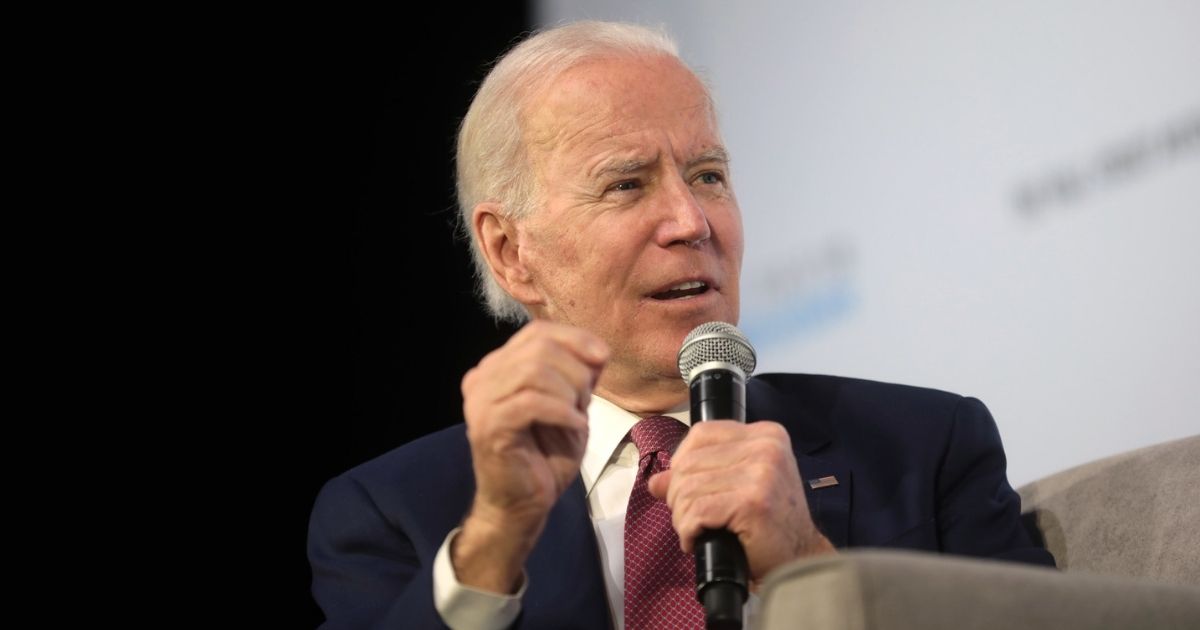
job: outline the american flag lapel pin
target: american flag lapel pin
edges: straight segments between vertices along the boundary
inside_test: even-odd
[[[835,476],[832,475],[814,479],[809,479],[807,482],[811,489],[819,489],[838,485],[839,483]]]

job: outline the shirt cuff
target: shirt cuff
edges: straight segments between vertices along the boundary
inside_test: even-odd
[[[759,615],[761,611],[761,600],[756,593],[750,592],[743,608],[744,624],[744,628],[759,628]]]
[[[443,622],[453,630],[501,630],[511,625],[521,611],[521,601],[528,583],[527,576],[522,572],[521,586],[516,594],[508,595],[488,592],[463,585],[458,581],[450,556],[451,544],[462,528],[455,528],[447,536],[436,555],[433,566],[433,587],[435,607]]]

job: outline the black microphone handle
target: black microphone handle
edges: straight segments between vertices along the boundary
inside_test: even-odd
[[[743,606],[747,598],[748,568],[744,551],[737,536],[727,530],[706,530],[698,536],[695,544],[697,597],[705,609],[706,627],[710,630],[741,630]],[[717,368],[700,371],[689,383],[692,423],[713,420],[728,420],[745,421],[745,383],[741,372]]]

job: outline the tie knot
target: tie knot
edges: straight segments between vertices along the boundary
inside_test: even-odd
[[[666,416],[653,416],[641,420],[635,424],[631,431],[631,437],[639,452],[639,457],[644,457],[649,454],[659,452],[672,452],[688,431],[687,425],[673,418]]]

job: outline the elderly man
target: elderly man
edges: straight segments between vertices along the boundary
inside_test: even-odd
[[[464,424],[414,442],[330,480],[317,500],[309,532],[314,594],[333,627],[682,627],[702,626],[690,555],[696,536],[705,528],[725,528],[737,535],[746,552],[752,585],[784,562],[850,545],[893,546],[1052,564],[1049,554],[1032,546],[1018,522],[1019,500],[1005,479],[1005,460],[994,423],[980,402],[936,391],[831,377],[768,374],[751,380],[747,391],[749,423],[713,422],[687,428],[687,394],[675,358],[685,334],[704,321],[737,322],[742,240],[741,219],[710,95],[663,34],[630,25],[584,22],[538,33],[507,53],[483,83],[461,128],[458,151],[459,199],[487,305],[497,317],[532,321],[463,377]]]

